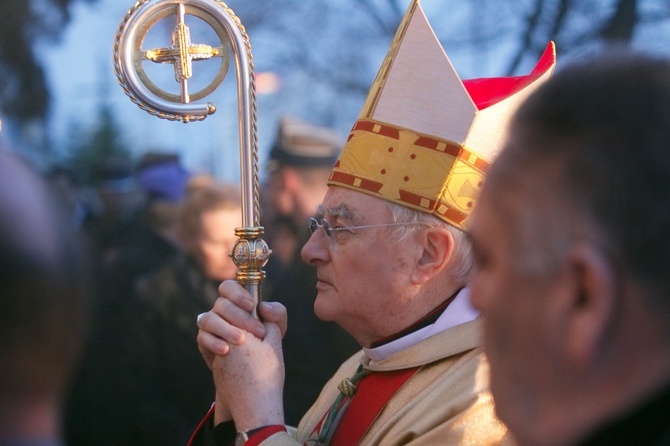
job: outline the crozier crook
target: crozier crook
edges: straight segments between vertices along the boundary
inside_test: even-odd
[[[114,67],[118,81],[130,99],[142,109],[155,116],[165,119],[184,122],[201,121],[217,110],[212,103],[191,102],[205,98],[218,88],[225,77],[232,56],[235,62],[237,78],[238,112],[238,124],[240,151],[242,227],[235,229],[236,241],[231,256],[238,269],[236,279],[246,287],[258,303],[261,298],[261,283],[266,273],[260,269],[267,263],[271,251],[262,237],[264,230],[259,221],[260,191],[257,147],[256,102],[252,56],[248,36],[239,20],[223,2],[215,0],[139,0],[128,12],[117,30],[114,47]],[[149,62],[174,65],[175,80],[179,83],[180,95],[172,94],[161,89],[149,79],[142,64]],[[176,16],[176,25],[172,33],[172,44],[161,48],[142,49],[142,43],[149,30],[160,20],[172,15]],[[193,62],[220,57],[221,65],[214,79],[202,89],[191,94],[188,88],[193,69]],[[221,44],[215,47],[192,42],[185,19],[188,14],[201,19],[215,31]]]

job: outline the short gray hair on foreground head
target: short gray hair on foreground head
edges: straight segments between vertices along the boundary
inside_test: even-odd
[[[504,169],[510,177],[522,175],[543,183],[543,190],[551,191],[551,201],[564,205],[551,207],[555,216],[546,210],[540,217],[554,220],[571,216],[568,223],[548,234],[546,227],[539,227],[529,246],[536,245],[538,240],[553,242],[554,252],[560,252],[568,242],[558,243],[559,236],[592,244],[607,252],[611,262],[616,265],[618,278],[631,280],[646,287],[670,318],[670,181],[670,59],[654,57],[617,48],[564,68],[537,90],[519,109],[509,128],[514,142],[504,149],[489,172],[489,178],[497,171]],[[550,184],[545,177],[548,170],[555,173],[556,179]]]
[[[470,282],[474,274],[474,270],[475,266],[472,251],[472,246],[469,238],[465,232],[438,218],[431,214],[417,210],[391,202],[387,202],[393,218],[393,223],[401,223],[420,222],[429,224],[433,226],[438,226],[446,228],[452,235],[454,240],[454,250],[452,254],[452,277],[465,285]],[[417,226],[408,225],[393,228],[393,237],[399,239],[403,237],[410,231],[417,228]]]

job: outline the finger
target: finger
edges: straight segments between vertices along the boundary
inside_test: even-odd
[[[196,322],[198,329],[202,329],[202,319],[207,315],[206,311],[205,313],[201,313],[197,315]]]
[[[262,302],[259,306],[259,313],[265,322],[269,322],[276,323],[279,327],[282,337],[286,334],[287,326],[287,310],[281,303],[275,302]]]
[[[235,303],[239,307],[250,313],[255,309],[256,303],[247,289],[246,289],[235,280],[226,280],[219,285],[219,295],[228,299]]]
[[[221,339],[216,337],[205,331],[200,330],[197,337],[198,348],[205,362],[210,369],[212,369],[215,356],[222,356],[227,354],[230,350],[229,344]]]
[[[198,317],[198,326],[201,332],[206,332],[222,340],[229,344],[239,345],[243,343],[245,338],[245,331],[228,322],[223,315],[228,311],[226,302],[218,302],[226,300],[220,297],[211,312],[202,313]],[[246,314],[233,304],[228,304],[238,311],[242,311],[242,315]]]
[[[262,338],[265,334],[265,329],[262,323],[251,313],[241,308],[234,302],[224,297],[217,298],[217,300],[212,311],[215,314],[227,324],[220,328],[230,335],[235,335],[237,338],[243,330],[252,333],[257,337]],[[240,344],[232,338],[224,337],[232,342]]]

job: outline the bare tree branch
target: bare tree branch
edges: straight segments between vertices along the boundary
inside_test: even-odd
[[[521,40],[521,44],[519,49],[515,55],[506,71],[508,75],[513,74],[522,60],[525,53],[532,48],[533,36],[540,23],[540,18],[542,15],[544,4],[544,0],[536,0],[535,5],[528,17],[526,21],[526,28]]]
[[[619,0],[615,12],[610,19],[601,30],[600,35],[604,40],[611,42],[622,43],[629,44],[632,38],[634,30],[638,20],[637,11],[637,0]]]
[[[0,28],[0,109],[4,114],[21,120],[44,119],[49,108],[50,98],[46,83],[44,70],[35,51],[36,43],[40,40],[49,38],[53,40],[59,37],[70,18],[68,8],[75,0],[48,0],[44,1],[24,0],[1,0],[0,5],[0,16],[3,20],[3,24]]]

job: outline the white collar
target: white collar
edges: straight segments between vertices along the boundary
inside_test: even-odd
[[[434,323],[395,340],[375,348],[363,348],[365,354],[372,361],[379,361],[388,357],[395,353],[418,343],[431,336],[435,335],[455,326],[474,320],[479,316],[478,312],[472,305],[470,299],[470,290],[466,287],[460,291],[439,317]]]

